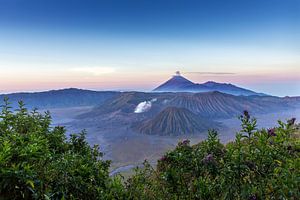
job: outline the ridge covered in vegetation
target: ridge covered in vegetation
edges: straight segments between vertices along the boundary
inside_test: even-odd
[[[279,121],[278,127],[267,129],[256,129],[256,119],[250,117],[246,110],[240,118],[242,125],[242,129],[236,136],[235,140],[225,145],[219,141],[217,132],[213,130],[209,131],[208,138],[198,144],[191,146],[188,140],[180,142],[175,149],[166,153],[159,161],[155,169],[146,162],[143,168],[137,168],[135,174],[126,181],[119,176],[109,177],[109,170],[110,162],[102,160],[102,154],[99,150],[98,146],[90,147],[86,141],[84,132],[66,137],[66,131],[64,127],[52,127],[50,113],[41,114],[35,110],[29,112],[20,101],[19,109],[13,112],[6,98],[0,114],[0,199],[154,199],[292,199],[297,199],[300,195],[299,187],[300,183],[300,160],[299,156],[300,148],[299,131],[294,118],[286,123]]]

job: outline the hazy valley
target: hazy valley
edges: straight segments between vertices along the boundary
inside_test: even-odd
[[[101,150],[105,153],[104,158],[112,160],[112,170],[117,169],[112,173],[126,171],[140,164],[146,159],[155,165],[157,160],[167,151],[173,149],[180,140],[189,139],[193,145],[206,138],[208,129],[215,129],[219,132],[221,141],[225,143],[235,138],[235,133],[241,128],[238,118],[245,109],[258,119],[260,127],[273,127],[279,119],[285,120],[294,117],[299,118],[300,102],[300,97],[286,97],[282,98],[273,96],[258,94],[252,92],[247,95],[232,95],[243,90],[243,89],[230,85],[230,92],[228,92],[228,85],[220,84],[214,83],[217,88],[212,88],[213,91],[198,92],[176,91],[175,88],[189,81],[180,76],[175,76],[159,88],[168,88],[173,91],[158,92],[156,88],[153,92],[111,92],[93,91],[74,89],[69,89],[37,93],[19,93],[7,95],[15,108],[18,100],[23,100],[29,108],[37,107],[41,111],[49,110],[53,118],[53,125],[67,126],[68,134],[87,130],[87,139],[90,144],[99,144]]]

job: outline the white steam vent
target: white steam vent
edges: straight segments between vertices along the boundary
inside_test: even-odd
[[[141,113],[149,111],[151,109],[153,101],[154,102],[158,100],[155,98],[149,101],[144,101],[139,103],[136,107],[134,111],[134,113]]]

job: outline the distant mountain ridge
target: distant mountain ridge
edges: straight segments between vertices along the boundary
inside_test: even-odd
[[[104,115],[119,114],[130,116],[152,117],[167,107],[174,107],[185,108],[200,116],[208,118],[229,118],[238,116],[243,110],[250,110],[254,113],[264,113],[281,110],[294,108],[300,101],[293,98],[283,98],[268,96],[237,96],[214,91],[215,92],[191,93],[181,93],[163,92],[155,93],[133,92],[124,92],[119,95],[104,102],[90,111],[79,116],[79,118],[99,117]],[[134,113],[135,107],[142,102],[154,100],[153,99],[157,100],[151,104],[151,108],[147,111],[140,114]]]
[[[261,96],[257,95],[247,96],[237,96],[216,91],[210,92],[193,93],[189,92],[135,92],[95,91],[70,88],[71,89],[54,90],[42,92],[5,94],[0,95],[0,100],[7,96],[12,107],[17,108],[18,100],[23,100],[27,108],[50,109],[56,108],[85,107],[89,107],[85,112],[79,113],[75,119],[78,124],[91,125],[96,123],[102,129],[109,130],[113,127],[127,127],[127,130],[134,130],[143,134],[168,135],[195,134],[199,133],[209,127],[217,127],[213,120],[227,119],[238,116],[244,110],[249,110],[251,114],[261,114],[281,111],[289,109],[296,109],[300,107],[300,97],[287,97]],[[191,83],[181,78],[180,85],[187,85]],[[215,83],[208,82],[209,86]],[[135,112],[138,107],[140,112]]]
[[[240,95],[247,96],[255,95],[260,96],[267,96],[266,94],[260,93],[255,92],[250,90],[239,87],[232,84],[222,83],[218,83],[213,81],[209,81],[202,84],[197,83],[193,83],[193,82],[180,75],[178,71],[176,75],[175,75],[170,79],[153,90],[155,92],[192,92],[196,93],[201,92],[208,92],[217,91],[238,96]]]
[[[238,117],[244,110],[248,110],[252,115],[283,111],[289,109],[295,109],[300,107],[300,98],[284,98],[268,96],[236,96],[215,91],[213,92],[192,93],[184,92],[154,92],[150,93],[140,92],[123,92],[113,98],[107,100],[100,105],[88,111],[77,116],[78,123],[84,123],[85,125],[89,123],[97,123],[101,129],[108,129],[112,127],[127,127],[127,130],[132,130],[141,134],[154,135],[175,136],[189,134],[198,134],[210,128],[217,128],[223,125],[215,122],[215,120],[229,119]],[[140,104],[148,106],[143,112],[136,113],[135,110]]]
[[[5,94],[0,94],[0,106],[2,104],[4,97],[8,97],[11,104],[11,107],[16,108],[18,107],[18,101],[22,100],[25,104],[27,108],[36,108],[40,109],[57,108],[69,107],[90,106],[94,106],[99,105],[108,99],[117,96],[121,92],[109,91],[96,91],[88,90],[73,88],[69,88],[67,89],[53,90],[41,92],[28,92]]]

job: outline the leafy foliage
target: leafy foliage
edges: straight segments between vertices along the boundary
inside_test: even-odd
[[[147,199],[152,200],[163,199],[297,199],[300,195],[299,187],[300,183],[300,161],[299,154],[300,150],[299,127],[295,125],[295,119],[291,119],[286,123],[279,121],[278,127],[258,130],[256,126],[256,119],[252,118],[246,110],[240,118],[243,127],[236,135],[236,140],[225,145],[220,142],[217,132],[211,129],[208,133],[208,138],[198,144],[191,146],[188,140],[181,141],[174,150],[166,153],[158,162],[156,169],[145,161],[143,169],[137,168],[135,174],[125,182],[119,176],[109,177],[110,162],[102,159],[102,154],[99,150],[98,146],[90,147],[85,138],[85,132],[74,134],[67,138],[65,127],[52,127],[50,113],[41,114],[35,110],[30,112],[25,108],[23,103],[19,101],[19,109],[13,112],[6,98],[0,114],[0,199]]]
[[[240,118],[242,125],[242,130],[237,134],[234,142],[224,145],[219,140],[216,131],[209,131],[208,139],[192,147],[187,140],[179,143],[176,149],[165,154],[158,162],[157,169],[154,169],[147,163],[143,169],[138,169],[135,175],[128,181],[127,188],[130,195],[133,199],[138,199],[139,195],[145,199],[256,199],[297,199],[300,195],[299,187],[300,183],[300,178],[299,137],[294,137],[294,125],[295,119],[290,120],[286,123],[279,121],[279,126],[275,128],[258,130],[256,127],[256,120],[250,116],[246,110]]]
[[[90,147],[85,139],[85,132],[71,135],[68,141],[65,135],[66,131],[64,127],[51,127],[51,118],[49,113],[41,114],[34,110],[30,112],[25,108],[23,103],[19,101],[19,109],[12,113],[7,98],[0,115],[0,199],[114,199],[115,196],[122,196],[123,192],[123,187],[120,180],[110,178],[108,170],[110,165],[110,161],[104,161],[101,159],[102,155],[99,151],[98,146]]]

